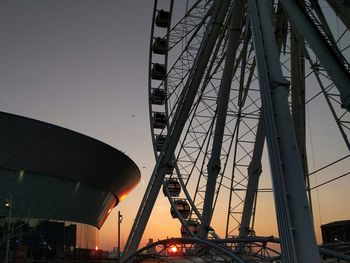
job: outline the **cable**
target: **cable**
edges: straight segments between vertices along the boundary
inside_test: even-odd
[[[317,188],[327,184],[334,181],[346,176],[350,174],[350,172],[348,172],[346,173],[341,175],[337,177],[325,182],[315,186],[316,187],[314,187],[309,190],[313,190]]]
[[[349,157],[350,157],[350,153],[349,155],[343,157],[323,167],[319,168],[319,169],[312,172],[307,175],[310,176],[316,173],[329,167],[330,166],[331,166]]]
[[[310,139],[310,144],[312,160],[312,164],[314,169],[315,169],[315,159],[313,142],[311,129],[310,114],[309,110],[308,105],[305,105],[306,110],[307,114],[308,127]],[[316,190],[317,204],[318,210],[318,214],[321,225],[322,224],[322,220],[320,203],[320,199],[318,190]],[[317,179],[317,174],[315,174],[315,182],[316,186],[318,184]],[[313,210],[312,213],[313,215]],[[311,189],[310,190],[311,192]]]

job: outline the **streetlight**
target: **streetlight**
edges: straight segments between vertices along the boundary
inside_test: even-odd
[[[123,217],[120,212],[119,210],[118,213],[118,251],[117,249],[118,253],[118,261],[120,258],[120,224],[122,223]]]
[[[9,254],[10,240],[10,225],[11,221],[12,205],[12,193],[10,196],[10,200],[6,199],[5,199],[4,203],[4,207],[7,209],[9,209],[8,220],[8,224],[7,235],[6,240],[7,238],[6,246],[6,250],[5,263],[8,263]]]
[[[8,209],[10,209],[11,208],[11,204],[9,200],[7,199],[5,199],[4,203],[4,207]]]

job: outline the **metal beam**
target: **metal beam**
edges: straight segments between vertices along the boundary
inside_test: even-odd
[[[305,189],[304,178],[296,140],[289,110],[288,97],[288,88],[289,84],[282,75],[282,71],[279,59],[279,55],[273,31],[272,12],[271,0],[249,0],[249,13],[251,21],[255,52],[257,63],[266,134],[276,210],[277,221],[281,243],[283,262],[295,263],[320,262],[314,230]]]
[[[297,28],[307,42],[308,42],[323,66],[339,90],[343,107],[350,111],[350,73],[344,64],[345,60],[336,46],[330,46],[329,42],[325,41],[325,38],[318,29],[316,25],[310,21],[311,19],[297,2],[298,1],[283,0],[279,0],[289,18],[290,22]]]
[[[303,37],[300,34],[297,29],[293,29],[290,34],[291,42],[291,91],[292,113],[292,117],[294,129],[298,145],[298,150],[303,170],[311,214],[313,213],[311,196],[310,185],[308,174],[309,173],[306,149],[306,140],[305,117],[305,56],[302,51],[305,49]]]
[[[128,257],[121,261],[121,263],[125,263],[130,262],[133,258],[147,250],[147,249],[161,245],[164,247],[166,247],[172,244],[189,244],[200,245],[201,248],[206,248],[215,251],[221,255],[229,258],[233,261],[230,262],[245,263],[246,263],[246,261],[242,259],[240,255],[238,255],[234,252],[233,251],[222,246],[212,241],[196,238],[171,238],[169,239],[159,240],[144,247],[135,252]],[[181,258],[184,259],[186,258]]]
[[[249,235],[250,231],[250,226],[251,218],[253,214],[253,209],[254,203],[257,197],[257,193],[260,175],[262,171],[262,167],[261,160],[264,146],[265,136],[265,130],[263,118],[263,113],[259,120],[257,131],[251,163],[249,164],[248,171],[248,179],[247,188],[244,205],[242,217],[239,232],[239,237],[244,237]]]
[[[216,41],[221,31],[221,27],[225,17],[230,1],[222,0],[216,0],[214,4],[213,18],[208,26],[208,30],[206,35],[203,40],[202,45],[198,53],[190,75],[184,89],[188,92],[183,92],[183,104],[178,107],[175,116],[179,117],[174,120],[171,126],[171,132],[166,139],[164,148],[160,154],[155,168],[154,169],[134,222],[131,230],[124,250],[123,257],[124,258],[136,251],[138,247],[148,221],[162,184],[166,173],[171,165],[175,150],[194,100],[203,75]]]
[[[231,89],[231,85],[236,57],[237,51],[240,41],[243,16],[239,14],[243,13],[245,4],[241,1],[235,0],[231,9],[232,11],[231,19],[228,31],[229,38],[226,53],[226,58],[217,101],[217,110],[215,127],[211,155],[207,166],[208,176],[206,187],[206,192],[204,201],[201,225],[201,237],[206,239],[209,230],[213,209],[213,203],[217,177],[221,169],[220,158],[224,133],[226,124],[226,118]]]
[[[349,31],[350,29],[350,1],[348,0],[326,0],[329,5],[334,11],[337,15],[342,21]]]

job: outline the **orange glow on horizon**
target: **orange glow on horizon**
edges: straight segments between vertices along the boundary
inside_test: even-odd
[[[126,198],[126,194],[124,194],[118,199],[121,201],[125,199]]]
[[[95,249],[97,251],[99,249],[97,245],[96,244]]]

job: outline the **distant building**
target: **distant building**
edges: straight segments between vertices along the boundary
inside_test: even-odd
[[[134,162],[127,156],[118,150],[104,143],[84,135],[47,123],[7,113],[0,112],[0,203],[0,235],[3,239],[0,243],[0,261],[4,256],[6,242],[10,236],[10,256],[14,257],[15,253],[32,257],[39,246],[44,246],[45,254],[39,256],[48,258],[50,253],[56,257],[64,256],[68,252],[81,247],[81,255],[88,253],[84,249],[95,249],[97,229],[101,227],[112,209],[136,186],[140,179],[140,171]],[[96,249],[95,255],[102,254]]]
[[[48,259],[63,258],[67,255],[72,254],[76,247],[76,232],[77,226],[73,224],[66,226],[64,222],[54,222],[46,220],[40,221],[36,224],[32,225],[18,218],[11,218],[15,220],[11,225],[11,234],[10,245],[13,249],[11,251],[11,258],[18,260],[23,260],[29,257],[35,260],[38,259]],[[1,233],[6,233],[8,227],[8,223],[3,224],[4,220],[1,221],[0,229]],[[2,249],[2,258],[4,257],[5,249]],[[5,239],[6,235],[4,235]]]
[[[156,248],[157,247],[152,246],[154,247],[152,247],[148,249],[147,250],[147,254],[155,254],[157,253]],[[149,240],[147,244],[148,245],[152,244],[154,242],[153,238],[149,238]]]
[[[321,230],[322,234],[323,244],[335,243],[340,242],[349,242],[350,240],[350,220],[345,220],[341,221],[335,221],[327,224],[321,225]]]

